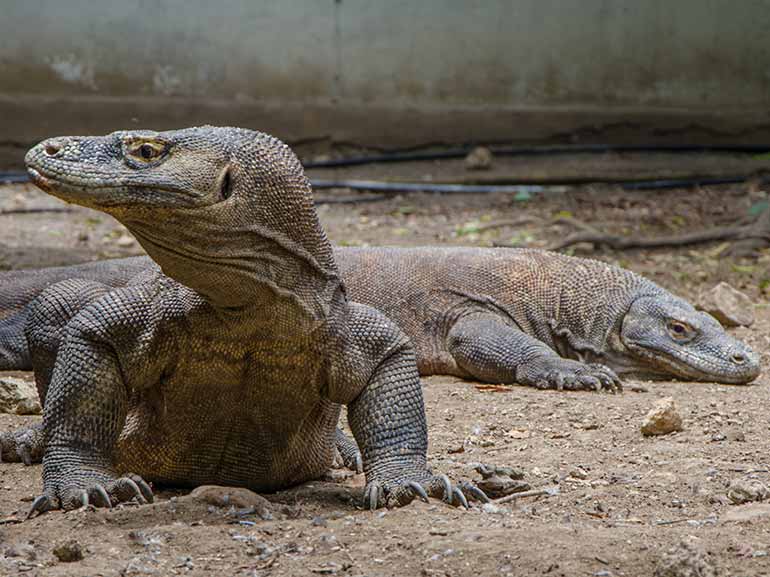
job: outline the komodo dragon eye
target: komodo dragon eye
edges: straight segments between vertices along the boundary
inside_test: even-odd
[[[692,332],[692,328],[688,325],[680,321],[675,321],[673,320],[668,322],[668,330],[671,336],[676,340],[682,340],[686,339],[690,337]]]
[[[134,158],[144,162],[150,162],[160,157],[165,151],[165,147],[163,144],[156,142],[146,142],[137,142],[128,146],[127,151]]]

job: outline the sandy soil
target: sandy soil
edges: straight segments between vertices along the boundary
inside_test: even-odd
[[[40,466],[1,465],[0,475],[0,574],[51,575],[464,575],[631,576],[652,575],[664,552],[684,539],[706,552],[726,576],[770,575],[770,513],[764,504],[732,505],[725,497],[730,482],[755,479],[770,485],[770,413],[767,399],[770,382],[770,253],[755,261],[736,262],[718,258],[719,244],[665,251],[590,252],[579,246],[574,251],[627,266],[690,298],[723,279],[755,298],[756,324],[734,331],[763,354],[764,375],[750,387],[689,383],[628,381],[623,395],[544,392],[514,386],[497,393],[479,389],[474,383],[446,377],[431,377],[423,381],[430,427],[430,465],[455,478],[479,479],[473,464],[484,463],[520,468],[533,488],[558,487],[558,495],[526,498],[487,510],[458,511],[440,502],[416,503],[400,510],[370,512],[361,510],[362,476],[315,482],[270,496],[272,520],[192,501],[183,490],[159,492],[155,505],[49,514],[21,523],[33,496],[41,490]],[[653,235],[690,231],[725,224],[743,217],[768,195],[754,187],[745,186],[661,193],[625,193],[612,186],[585,186],[523,200],[507,195],[436,196],[412,195],[375,203],[323,205],[319,211],[333,241],[345,244],[450,244],[546,246],[574,230],[550,223],[555,216],[568,215],[608,232]],[[136,253],[140,248],[109,217],[77,208],[69,213],[0,215],[0,242],[6,246],[5,266]],[[640,421],[656,399],[673,396],[684,418],[684,432],[647,439],[639,433]],[[62,205],[27,186],[0,187],[0,209]],[[68,563],[58,561],[52,550],[72,538],[83,548],[84,560]],[[9,429],[40,418],[0,415],[0,428]],[[487,224],[532,217],[530,224],[483,229]],[[440,163],[430,168],[432,175],[458,168]]]

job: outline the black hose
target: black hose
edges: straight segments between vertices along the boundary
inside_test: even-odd
[[[716,153],[742,153],[757,154],[770,152],[770,145],[610,145],[599,144],[595,145],[561,145],[528,147],[520,146],[497,147],[493,146],[488,147],[495,156],[529,156],[621,152],[701,153],[707,152]],[[302,162],[306,168],[329,168],[364,165],[379,163],[390,163],[464,158],[475,147],[468,146],[431,152],[398,152],[375,155],[344,157],[332,159]]]
[[[535,193],[545,191],[555,183],[534,184],[530,182],[521,184],[493,185],[459,184],[409,182],[392,182],[361,180],[336,180],[310,179],[311,186],[318,190],[337,188],[366,191],[375,191],[391,193],[402,193],[423,192],[449,194],[456,193],[464,194],[505,193],[515,194],[524,192]],[[557,185],[566,185],[585,184],[586,182],[616,184],[625,190],[659,190],[709,185],[733,184],[744,182],[752,177],[747,175],[739,175],[729,177],[713,178],[712,177],[656,180],[620,181],[600,179],[577,179],[561,181]],[[0,174],[0,182],[13,183],[29,182],[29,176],[25,173],[5,172]],[[375,195],[361,199],[362,202],[381,200],[385,195]],[[763,185],[770,183],[770,178],[765,178],[760,181]],[[322,202],[331,203],[335,202],[331,197]],[[336,202],[349,202],[353,200],[348,198]]]

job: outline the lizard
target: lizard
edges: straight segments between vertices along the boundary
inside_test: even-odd
[[[445,374],[491,382],[516,383],[547,388],[617,388],[620,384],[617,374],[741,384],[754,380],[760,373],[759,357],[745,344],[729,335],[711,315],[696,310],[691,304],[641,275],[604,262],[535,249],[464,247],[334,247],[335,258],[351,298],[380,310],[400,326],[416,346],[420,375]],[[124,286],[140,273],[155,266],[148,257],[139,256],[60,267],[0,272],[0,370],[28,370],[32,368],[24,330],[32,301],[51,284],[74,278],[91,279],[113,288]]]
[[[398,324],[415,345],[421,375],[448,374],[490,382],[516,383],[547,388],[619,390],[619,374],[743,384],[752,381],[760,372],[759,358],[747,345],[729,335],[714,318],[641,275],[606,263],[534,249],[454,247],[368,248],[336,247],[333,254],[352,299],[379,309]],[[21,370],[32,368],[24,331],[32,301],[49,285],[76,278],[95,280],[109,288],[122,287],[156,266],[150,258],[138,256],[64,267],[3,272],[0,277],[0,352],[0,369]],[[1,459],[30,463],[40,461],[44,448],[39,426],[0,433]],[[345,463],[360,471],[354,449],[340,433],[337,445]]]
[[[151,267],[125,286],[112,289],[90,279],[73,279],[49,286],[28,310],[27,339],[44,410],[43,493],[34,500],[29,515],[59,508],[108,507],[130,500],[151,501],[151,483],[180,486],[215,484],[242,486],[261,492],[283,489],[320,476],[333,464],[340,408],[346,405],[349,425],[360,451],[366,482],[363,501],[369,508],[401,506],[430,496],[468,507],[468,498],[486,500],[484,493],[468,481],[456,485],[427,467],[427,425],[414,348],[404,333],[380,311],[348,299],[331,247],[314,208],[311,189],[300,162],[288,146],[270,135],[245,129],[208,126],[164,132],[134,130],[96,136],[50,138],[31,148],[24,160],[36,186],[61,199],[108,213],[128,228],[158,267]]]

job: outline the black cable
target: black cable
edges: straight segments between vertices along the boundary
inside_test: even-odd
[[[531,192],[535,193],[547,190],[548,186],[584,184],[588,182],[597,183],[617,184],[625,190],[659,190],[709,185],[733,184],[744,182],[752,177],[747,175],[715,178],[703,177],[677,179],[624,181],[611,180],[598,178],[594,179],[577,179],[537,184],[530,183],[498,185],[455,184],[408,182],[392,182],[361,180],[336,180],[310,179],[311,186],[318,190],[337,188],[343,188],[354,190],[396,193],[424,192],[445,194],[512,193]],[[29,182],[27,173],[0,172],[0,182],[13,183]],[[375,195],[361,199],[362,202],[381,200],[385,195]],[[770,183],[770,178],[765,178],[760,181],[763,185]],[[335,202],[331,197],[322,202],[331,203]],[[348,202],[352,200],[345,198],[336,202]]]
[[[595,145],[559,145],[526,147],[528,146],[510,146],[506,147],[494,146],[488,147],[494,156],[529,156],[621,152],[702,153],[708,152],[717,153],[744,153],[757,154],[770,152],[770,145],[610,145],[599,144]],[[346,157],[324,160],[302,162],[306,168],[330,168],[383,163],[391,163],[415,161],[422,161],[463,158],[475,148],[475,145],[458,148],[429,152],[398,152],[374,155]]]

